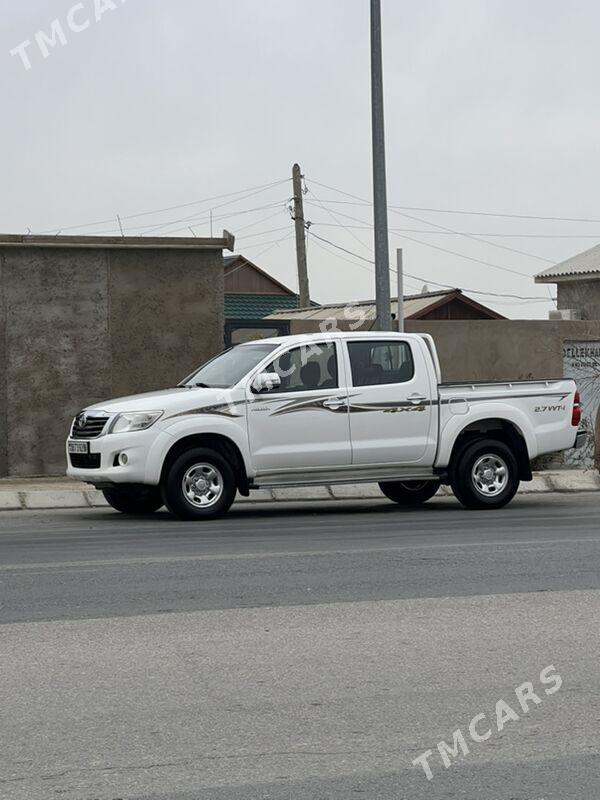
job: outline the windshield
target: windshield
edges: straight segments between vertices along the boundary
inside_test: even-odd
[[[236,384],[274,350],[278,345],[257,343],[240,345],[225,351],[204,365],[197,371],[183,381],[179,386],[199,386],[205,388],[230,388]]]

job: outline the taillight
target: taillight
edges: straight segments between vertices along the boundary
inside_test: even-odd
[[[572,414],[572,426],[579,427],[581,419],[581,414],[580,395],[579,391],[576,391],[574,396]]]

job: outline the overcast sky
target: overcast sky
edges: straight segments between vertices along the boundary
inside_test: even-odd
[[[2,91],[0,229],[5,233],[40,232],[104,220],[112,222],[75,232],[115,232],[116,219],[240,191],[240,195],[122,221],[129,233],[185,233],[190,224],[197,235],[209,235],[208,210],[213,207],[215,233],[226,227],[238,236],[238,250],[296,289],[293,227],[285,207],[292,185],[283,182],[259,193],[241,191],[287,179],[296,160],[307,177],[306,213],[314,233],[367,259],[372,259],[371,208],[335,190],[371,199],[369,36],[369,0],[126,0],[84,0],[69,18],[75,0],[1,0],[0,54]],[[597,186],[600,163],[598,101],[600,3],[589,0],[568,3],[551,0],[382,0],[389,203],[395,206],[600,220]],[[548,287],[534,285],[531,275],[600,241],[600,223],[552,221],[405,210],[415,220],[390,211],[390,246],[391,259],[402,245],[406,271],[420,277],[407,281],[407,291],[420,291],[424,280],[484,292],[548,298]],[[365,299],[374,296],[372,266],[310,236],[309,263],[312,296],[319,301]],[[522,301],[472,295],[510,317],[546,317],[551,303]],[[42,52],[35,36],[59,19],[67,42]],[[483,243],[437,229],[435,225],[484,237]],[[32,44],[14,56],[9,53],[28,39]],[[427,245],[477,259],[473,262]]]

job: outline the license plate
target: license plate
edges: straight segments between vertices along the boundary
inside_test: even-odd
[[[86,441],[81,442],[75,441],[68,441],[68,452],[72,454],[88,454],[90,451],[90,443]]]

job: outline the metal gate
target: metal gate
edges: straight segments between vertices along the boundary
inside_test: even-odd
[[[600,467],[600,341],[564,341],[563,346],[563,361],[565,378],[573,378],[576,382],[581,396],[582,408],[582,425],[591,433],[585,447],[578,450],[570,450],[565,455],[565,463],[572,466]]]

